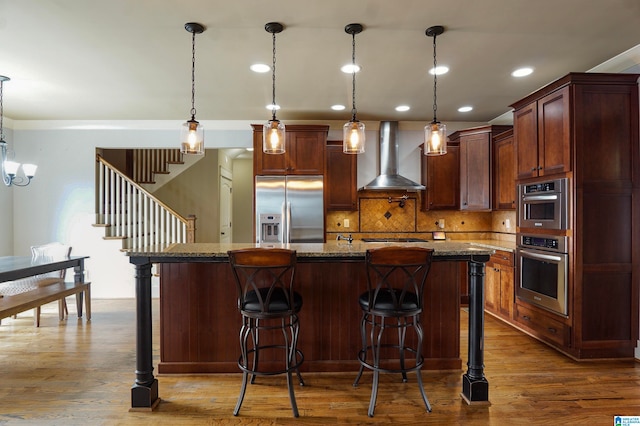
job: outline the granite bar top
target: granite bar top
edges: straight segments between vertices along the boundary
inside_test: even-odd
[[[227,251],[254,247],[275,248],[283,248],[296,250],[298,258],[363,258],[367,249],[388,246],[405,246],[433,248],[435,257],[481,255],[492,255],[496,249],[503,250],[509,250],[509,242],[491,242],[487,244],[481,244],[474,242],[455,240],[420,242],[364,242],[355,239],[352,243],[343,240],[320,243],[279,244],[267,243],[260,244],[244,243],[233,243],[229,244],[215,243],[195,243],[173,244],[164,248],[153,247],[127,252],[129,257],[183,258],[187,257],[196,258],[200,257],[213,258],[220,257],[227,258]]]

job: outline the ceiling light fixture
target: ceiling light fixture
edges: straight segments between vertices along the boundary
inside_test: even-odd
[[[265,30],[272,35],[272,53],[273,57],[272,74],[272,117],[263,127],[263,152],[269,154],[281,154],[285,152],[285,125],[276,118],[276,110],[280,108],[276,105],[276,90],[275,86],[276,78],[276,34],[282,32],[284,28],[282,24],[275,22],[270,22],[265,25]]]
[[[355,98],[356,94],[355,75],[357,71],[355,61],[355,35],[363,32],[363,25],[356,23],[352,23],[345,26],[345,32],[352,36],[352,110],[352,119],[343,126],[343,152],[350,154],[359,154],[364,152],[365,148],[365,125],[356,119],[356,102]]]
[[[258,63],[250,66],[250,68],[253,72],[260,73],[265,73],[271,70],[269,66],[265,64]]]
[[[433,121],[425,127],[425,132],[424,155],[442,155],[447,153],[447,143],[446,126],[437,120],[437,77],[438,73],[434,71],[433,102]],[[444,26],[432,26],[427,29],[425,33],[427,37],[433,37],[433,69],[437,71],[436,48],[436,37],[444,32]]]
[[[468,112],[473,110],[473,107],[471,106],[463,106],[457,109],[459,110],[457,111],[462,112]]]
[[[7,143],[4,139],[3,124],[3,85],[5,81],[9,81],[10,77],[0,76],[0,147],[2,164],[1,165],[3,182],[7,186],[27,186],[36,173],[37,166],[32,164],[23,164],[22,166],[25,177],[16,177],[21,164],[7,159],[8,155]]]
[[[191,81],[192,85],[191,92],[191,119],[182,124],[180,139],[181,143],[181,152],[184,154],[191,154],[204,155],[204,134],[203,127],[195,118],[196,113],[195,104],[195,35],[204,32],[205,28],[201,23],[185,23],[185,30],[192,34],[192,64]]]
[[[405,112],[410,110],[410,106],[406,105],[400,105],[395,107],[395,110],[399,112]]]
[[[532,68],[528,67],[522,67],[524,68],[520,68],[513,71],[511,75],[514,77],[523,77],[532,74],[533,70]]]

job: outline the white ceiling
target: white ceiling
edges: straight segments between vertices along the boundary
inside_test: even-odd
[[[184,30],[184,24],[195,20],[208,28],[196,38],[196,104],[198,120],[267,120],[271,113],[264,107],[271,102],[271,74],[255,74],[248,69],[253,62],[271,63],[272,40],[263,25],[274,20],[286,27],[277,37],[276,100],[282,107],[277,117],[284,120],[349,120],[351,99],[351,75],[342,73],[339,67],[351,61],[351,36],[343,32],[346,23],[362,23],[366,29],[356,37],[356,61],[363,69],[356,75],[358,118],[364,120],[430,121],[433,117],[432,96],[433,77],[426,73],[432,64],[432,39],[425,36],[425,28],[442,24],[447,31],[437,38],[437,63],[449,65],[451,72],[438,78],[438,118],[443,121],[489,121],[510,110],[508,105],[569,72],[586,71],[640,44],[640,1],[636,0],[316,0],[0,0],[0,74],[12,78],[4,86],[5,117],[16,120],[182,120],[189,118],[191,87],[191,34]],[[626,72],[640,62],[637,48],[605,67],[605,71]],[[514,79],[510,71],[527,64],[536,70],[530,78]],[[334,112],[328,108],[337,102],[348,105],[346,111]],[[456,108],[466,104],[474,106],[472,113],[460,114]],[[410,105],[412,110],[400,114],[393,109],[398,104]]]

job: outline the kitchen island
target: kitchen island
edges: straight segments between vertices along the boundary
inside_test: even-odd
[[[357,371],[359,366],[356,356],[360,343],[359,327],[361,312],[357,302],[359,294],[366,289],[365,251],[370,248],[392,245],[415,245],[434,249],[434,262],[427,281],[422,320],[425,331],[423,351],[425,359],[424,369],[459,370],[462,366],[459,343],[460,321],[460,277],[466,263],[470,287],[468,368],[462,379],[462,398],[469,403],[486,403],[488,399],[488,384],[483,371],[484,287],[484,266],[494,249],[460,242],[443,241],[419,243],[365,243],[358,240],[350,244],[345,241],[335,241],[322,244],[264,244],[260,246],[289,248],[297,251],[296,290],[302,294],[304,305],[300,314],[300,333],[299,346],[305,357],[302,371]],[[151,301],[151,265],[160,263],[160,359],[157,372],[166,374],[237,372],[239,317],[231,269],[228,263],[227,251],[261,245],[246,244],[190,243],[173,245],[163,249],[151,249],[127,253],[136,268],[137,336],[136,355],[136,378],[132,390],[132,409],[152,409],[158,402],[158,384],[153,372]]]

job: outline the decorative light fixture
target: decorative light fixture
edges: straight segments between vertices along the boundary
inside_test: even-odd
[[[263,127],[263,152],[269,154],[281,154],[285,152],[285,127],[283,123],[276,118],[276,110],[278,109],[275,96],[276,91],[275,87],[276,75],[276,34],[282,32],[284,28],[282,24],[275,22],[270,22],[265,25],[265,30],[272,35],[272,53],[273,57],[272,68],[272,102],[271,107],[272,113],[272,117]]]
[[[356,104],[355,95],[356,97],[355,75],[357,71],[355,60],[355,35],[363,32],[363,25],[356,23],[352,23],[345,26],[345,33],[352,35],[352,66],[351,70],[352,76],[352,119],[343,126],[343,152],[350,154],[359,154],[364,152],[365,148],[365,125],[356,119]]]
[[[203,127],[195,118],[196,113],[195,104],[195,35],[204,32],[205,28],[201,23],[185,23],[185,30],[192,34],[192,67],[191,80],[192,84],[191,97],[191,119],[182,124],[180,139],[181,143],[181,152],[184,154],[193,154],[204,155],[204,134]]]
[[[3,85],[5,81],[9,81],[10,77],[0,76],[0,147],[2,164],[1,164],[3,183],[7,186],[27,186],[35,175],[37,166],[32,164],[23,164],[22,166],[25,177],[16,177],[17,173],[21,163],[7,160],[8,153],[6,140],[4,140],[3,123]]]
[[[426,36],[433,37],[433,74],[434,78],[433,95],[433,121],[425,127],[425,132],[424,155],[442,155],[447,153],[447,141],[446,126],[437,120],[437,74],[435,71],[437,67],[436,52],[436,37],[444,32],[444,26],[433,26],[426,29]]]

